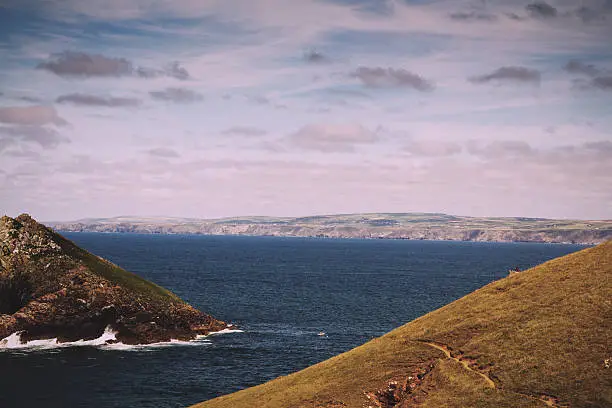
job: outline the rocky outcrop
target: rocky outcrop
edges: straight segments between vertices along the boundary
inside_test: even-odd
[[[21,332],[21,341],[48,338],[57,338],[59,342],[96,339],[100,337],[108,326],[116,333],[116,340],[128,344],[143,344],[166,341],[173,339],[187,340],[226,328],[227,324],[195,309],[170,292],[146,280],[86,251],[24,214],[14,219],[4,216],[0,221],[0,340],[16,332]]]

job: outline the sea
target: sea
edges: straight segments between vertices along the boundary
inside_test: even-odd
[[[182,407],[246,388],[301,369],[353,348],[465,295],[490,282],[507,276],[509,269],[525,269],[543,262],[585,248],[577,245],[529,243],[486,243],[466,242],[224,236],[92,233],[64,233],[67,237],[86,249],[171,290],[197,308],[235,325],[234,330],[194,341],[131,347],[108,347],[93,342],[60,347],[49,342],[35,346],[0,350],[0,408],[34,407],[59,408],[84,407]]]

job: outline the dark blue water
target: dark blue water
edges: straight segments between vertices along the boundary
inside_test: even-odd
[[[87,249],[172,290],[196,307],[221,319],[239,325],[245,332],[211,337],[209,344],[198,346],[181,346],[133,351],[113,351],[84,347],[31,352],[0,351],[0,407],[91,407],[181,407],[245,388],[300,369],[352,348],[460,297],[493,280],[506,276],[509,269],[518,266],[522,269],[583,248],[575,245],[512,244],[379,240],[337,240],[263,237],[232,237],[74,233],[65,235]],[[326,332],[326,337],[317,336],[320,331]]]

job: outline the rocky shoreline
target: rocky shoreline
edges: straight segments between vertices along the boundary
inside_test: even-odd
[[[14,219],[4,216],[0,221],[0,340],[19,331],[23,342],[39,339],[57,338],[59,342],[97,339],[110,327],[116,334],[115,341],[127,344],[145,344],[178,340],[191,340],[197,337],[228,328],[227,324],[195,309],[172,293],[76,246],[75,244],[24,214]]]

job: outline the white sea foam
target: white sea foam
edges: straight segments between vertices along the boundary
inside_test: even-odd
[[[231,325],[226,328],[222,330],[216,332],[212,332],[207,335],[203,335],[197,336],[202,338],[207,337],[213,335],[217,335],[235,333],[242,333],[245,331],[238,329],[231,329],[232,325]]]
[[[106,328],[100,337],[90,340],[80,340],[72,342],[58,342],[57,338],[34,340],[23,342],[21,337],[22,332],[17,332],[12,334],[5,338],[0,340],[0,351],[9,350],[13,350],[32,351],[84,346],[96,347],[104,350],[127,351],[142,351],[153,350],[166,347],[179,346],[201,346],[211,344],[207,337],[213,335],[217,335],[243,332],[242,330],[236,329],[232,329],[230,324],[227,328],[217,332],[212,332],[207,335],[198,335],[195,340],[184,341],[173,339],[167,342],[161,342],[148,344],[130,345],[119,342],[115,342],[117,332],[113,331],[110,326]]]
[[[109,327],[107,327],[100,337],[90,340],[80,340],[72,342],[58,342],[57,338],[34,340],[23,342],[21,339],[22,332],[16,332],[5,338],[0,341],[0,350],[7,349],[44,349],[70,347],[87,346],[101,346],[107,344],[108,341],[116,340],[116,332]]]
[[[185,341],[173,339],[167,342],[161,342],[146,344],[129,345],[119,342],[106,344],[99,346],[100,349],[114,351],[153,351],[162,348],[178,346],[202,346],[211,344],[211,342],[202,338],[197,338],[195,340]]]

